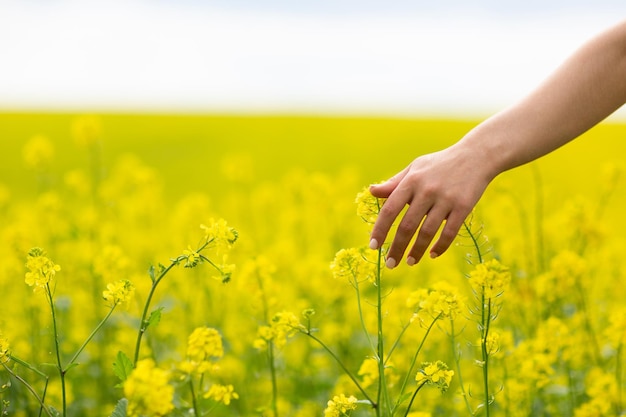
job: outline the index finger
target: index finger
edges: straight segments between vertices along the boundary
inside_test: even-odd
[[[409,202],[412,195],[410,189],[397,187],[389,196],[381,208],[371,233],[369,247],[372,249],[378,249],[385,240],[393,223],[400,213]]]

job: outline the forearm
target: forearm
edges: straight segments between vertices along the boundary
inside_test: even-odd
[[[535,91],[519,103],[487,120],[468,133],[456,146],[479,154],[480,160],[489,161],[486,167],[486,176],[491,179],[501,172],[526,163],[548,153],[575,138],[604,119],[626,102],[626,21],[597,37],[581,48]]]

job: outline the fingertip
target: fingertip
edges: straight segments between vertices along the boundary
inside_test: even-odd
[[[430,251],[429,255],[431,259],[434,259],[440,256],[440,254],[435,251]]]
[[[373,250],[377,250],[379,248],[379,244],[377,239],[373,238],[372,238],[369,243],[369,248]]]

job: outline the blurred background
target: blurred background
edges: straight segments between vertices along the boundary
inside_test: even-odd
[[[240,113],[286,113],[412,116],[480,117],[493,113],[527,93],[585,40],[626,16],[626,6],[622,0],[511,0],[446,0],[437,2],[421,0],[324,0],[310,1],[276,0],[133,0],[93,1],[63,0],[0,0],[0,111]]]

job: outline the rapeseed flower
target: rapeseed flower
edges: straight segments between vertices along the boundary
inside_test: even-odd
[[[475,269],[469,274],[469,281],[472,288],[476,294],[484,294],[485,299],[493,300],[502,294],[508,287],[510,282],[511,276],[508,268],[495,259],[476,265]]]
[[[40,169],[46,167],[51,162],[54,157],[55,151],[53,144],[48,137],[40,135],[32,137],[24,146],[23,153],[24,162],[31,168]]]
[[[356,211],[358,216],[366,223],[370,224],[374,224],[377,218],[380,211],[382,204],[380,200],[372,195],[368,188],[364,188],[361,192],[357,194],[355,201],[357,206]]]
[[[93,146],[95,144],[102,138],[102,124],[100,120],[97,116],[89,115],[85,115],[75,119],[71,127],[73,137],[76,144],[80,146],[87,147]]]
[[[350,248],[348,249],[342,249],[336,253],[334,260],[330,263],[330,269],[334,278],[339,279],[345,279],[354,286],[358,283],[366,280],[372,283],[376,282],[377,268],[376,264],[368,260],[366,256],[366,251],[362,248]]]
[[[217,249],[229,249],[234,244],[238,237],[237,231],[233,228],[227,225],[227,222],[223,219],[213,220],[215,219],[210,219],[208,225],[201,224],[200,227],[206,235],[204,237],[207,242],[211,242]]]
[[[332,400],[328,400],[327,407],[324,411],[324,417],[340,417],[349,416],[351,412],[357,408],[357,398],[353,396],[347,397],[343,394],[335,395]]]
[[[115,282],[107,284],[107,288],[102,295],[105,301],[112,307],[116,306],[120,304],[128,304],[132,298],[136,289],[130,280],[122,279]]]
[[[454,371],[449,369],[445,363],[441,361],[437,361],[435,362],[426,362],[422,363],[422,369],[419,370],[415,378],[418,384],[427,384],[437,386],[444,393],[449,387]]]
[[[217,402],[220,402],[226,405],[229,405],[232,399],[238,399],[239,395],[234,391],[233,385],[227,385],[213,384],[209,389],[203,396],[204,398],[211,399]]]
[[[453,320],[464,310],[465,300],[455,287],[446,282],[442,281],[433,285],[432,289],[420,289],[412,292],[407,299],[406,303],[407,307],[417,312],[419,318],[423,323],[427,315],[431,319],[438,319],[449,318]]]
[[[621,346],[626,345],[626,308],[621,307],[611,313],[609,317],[609,324],[605,331],[606,337],[613,348],[617,349]]]
[[[43,292],[54,278],[56,273],[61,270],[60,266],[56,264],[51,260],[45,256],[47,254],[41,249],[36,247],[31,249],[28,254],[26,265],[29,271],[25,275],[25,280],[26,284],[34,288],[34,292]]]
[[[298,318],[294,313],[287,311],[283,311],[278,313],[272,318],[269,326],[261,326],[258,331],[258,336],[253,344],[258,349],[266,349],[268,342],[272,341],[274,345],[278,348],[285,346],[287,339],[293,336],[299,331],[304,331],[307,329],[300,322]]]
[[[135,368],[124,383],[123,388],[125,397],[128,401],[128,407],[127,412],[129,417],[153,416],[158,417],[166,415],[174,409],[173,401],[174,391],[174,387],[169,384],[167,372],[155,366],[155,363],[150,359],[146,359],[138,361]]]

